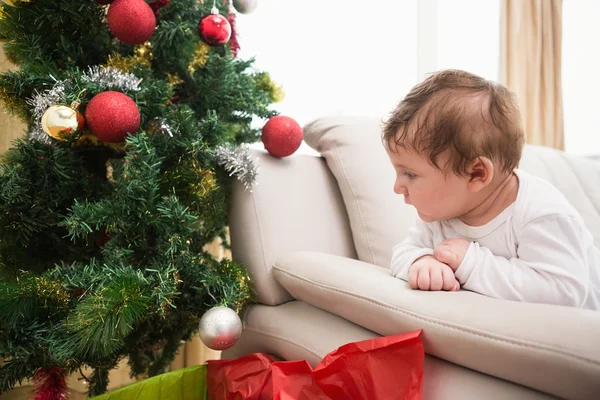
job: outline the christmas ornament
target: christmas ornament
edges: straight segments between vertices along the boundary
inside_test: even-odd
[[[257,179],[258,169],[255,164],[247,146],[237,146],[227,145],[218,146],[213,153],[214,158],[218,165],[220,165],[228,172],[230,176],[235,176],[241,181],[245,188],[245,190],[251,190]]]
[[[140,127],[140,114],[137,105],[130,97],[120,92],[111,91],[107,91],[94,96],[88,104],[85,113],[85,119],[90,131],[102,141],[110,143],[118,143],[124,141],[128,133],[134,135]]]
[[[159,11],[160,9],[165,7],[168,6],[170,0],[150,0],[149,4],[155,14],[156,17],[158,17]]]
[[[208,44],[214,46],[226,44],[231,36],[231,26],[228,20],[224,16],[220,15],[217,7],[212,7],[211,14],[203,18],[200,23],[198,29],[202,40]]]
[[[189,72],[194,73],[196,70],[205,66],[209,58],[208,54],[210,50],[210,46],[203,42],[199,42],[196,47],[195,52],[194,50],[194,55],[188,66]]]
[[[233,346],[237,341],[241,335],[242,331],[242,323],[237,313],[233,310],[227,307],[215,307],[205,312],[199,323],[199,334],[202,341],[206,346],[214,350],[224,350]]]
[[[279,102],[283,100],[285,96],[282,86],[273,82],[270,76],[267,72],[259,72],[254,75],[254,80],[258,88],[268,93],[268,94],[272,102]]]
[[[23,7],[31,5],[34,3],[34,0],[2,0],[6,5],[18,8],[21,7]]]
[[[173,133],[173,129],[166,123],[164,119],[160,118],[155,118],[155,119],[149,122],[147,126],[148,131],[152,133],[156,133],[165,134],[172,138],[174,136]]]
[[[109,29],[114,36],[121,41],[127,44],[134,45],[142,44],[151,38],[154,32],[156,25],[156,18],[152,9],[144,0],[115,0],[110,6],[106,17]]]
[[[143,79],[137,77],[133,74],[129,73],[125,73],[115,68],[94,66],[89,68],[87,72],[83,74],[82,79],[87,82],[93,82],[98,83],[102,90],[113,89],[117,89],[123,91],[140,91],[139,85]]]
[[[229,13],[228,16],[228,20],[230,24],[231,28],[231,38],[229,42],[229,46],[231,50],[232,54],[234,58],[238,56],[237,55],[240,49],[240,46],[237,33],[236,18],[236,17],[235,13]]]
[[[261,138],[266,150],[272,155],[276,157],[285,157],[291,155],[300,147],[303,139],[303,131],[299,124],[292,118],[285,116],[274,116],[266,123],[262,129],[262,134]]]
[[[39,93],[38,91],[35,96],[26,100],[27,104],[32,106],[33,123],[28,135],[30,140],[46,144],[52,144],[52,139],[43,129],[41,123],[43,115],[51,106],[67,104],[66,95],[66,90],[71,88],[72,82],[68,79],[66,80],[56,81],[52,88]]]
[[[233,0],[233,6],[235,10],[242,14],[249,14],[253,13],[256,9],[258,5],[258,0]]]
[[[35,382],[34,400],[56,400],[68,398],[68,394],[65,373],[61,368],[55,367],[53,368],[40,368],[33,377],[33,381]]]
[[[44,132],[55,139],[60,140],[68,140],[68,138],[62,135],[68,135],[73,133],[78,130],[83,130],[84,126],[84,119],[82,115],[74,109],[70,107],[62,105],[56,105],[48,108],[41,118],[41,125]]]

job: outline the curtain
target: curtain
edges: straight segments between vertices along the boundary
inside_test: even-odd
[[[564,149],[564,138],[561,69],[562,21],[562,0],[504,0],[502,13],[503,17],[502,49],[503,83],[516,94],[522,114],[526,143]]]

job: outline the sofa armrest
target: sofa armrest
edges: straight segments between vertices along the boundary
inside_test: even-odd
[[[329,254],[314,252],[293,252],[277,259],[274,266],[274,277],[295,298],[344,318],[382,335],[390,335],[423,328],[422,338],[427,353],[454,363],[560,397],[575,399],[590,399],[600,393],[600,313],[587,310],[558,306],[498,300],[467,291],[451,292],[432,292],[411,290],[407,283],[391,276],[388,270],[363,262]]]
[[[251,279],[256,301],[266,305],[277,305],[292,300],[291,296],[282,288],[272,276],[271,268],[275,260],[281,255],[300,250],[324,251],[346,257],[356,257],[356,255],[347,213],[335,179],[329,170],[323,158],[307,155],[299,154],[283,159],[276,158],[263,151],[252,150],[251,155],[255,157],[259,170],[258,181],[252,190],[246,190],[237,178],[233,180],[231,203],[229,218],[232,258],[246,267]]]

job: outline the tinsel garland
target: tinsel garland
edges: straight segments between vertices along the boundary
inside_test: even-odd
[[[121,91],[139,91],[140,87],[139,86],[143,79],[137,77],[133,74],[123,72],[116,68],[100,66],[89,67],[89,71],[83,74],[82,79],[87,82],[94,82],[99,84],[103,90],[113,89],[117,89]]]
[[[229,43],[230,48],[233,55],[233,57],[237,57],[240,47],[236,22],[236,17],[235,13],[231,12],[228,14],[228,18],[231,28],[231,37]]]
[[[32,400],[63,400],[67,398],[68,394],[66,380],[64,372],[61,368],[57,367],[51,368],[41,368],[38,370],[33,378],[36,386],[35,391],[35,396]]]
[[[219,146],[214,150],[213,155],[216,162],[228,172],[230,176],[236,176],[242,183],[246,189],[251,191],[253,186],[257,180],[258,170],[247,146],[233,146],[228,144]]]
[[[66,97],[65,92],[71,84],[71,80],[63,80],[59,81],[55,79],[56,82],[52,88],[41,93],[36,91],[37,94],[32,98],[25,100],[32,107],[33,123],[28,135],[30,140],[37,141],[47,144],[52,143],[52,139],[42,130],[41,121],[43,115],[48,108],[55,105],[64,105],[66,102]]]
[[[53,143],[51,137],[44,132],[41,125],[42,116],[49,107],[57,105],[66,105],[66,92],[72,84],[71,80],[57,80],[52,77],[56,82],[52,88],[41,93],[37,91],[35,96],[25,101],[32,107],[33,123],[29,133],[29,139],[47,144]],[[87,82],[96,82],[103,90],[116,89],[122,91],[139,91],[142,78],[138,78],[133,74],[123,72],[116,68],[100,66],[92,66],[87,72],[82,75],[82,79]]]

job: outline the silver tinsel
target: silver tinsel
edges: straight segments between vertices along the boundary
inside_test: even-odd
[[[155,121],[157,127],[157,131],[161,133],[166,134],[165,133],[169,135],[169,137],[173,138],[173,130],[170,125],[167,124],[163,118],[157,118],[153,121]]]
[[[89,67],[89,71],[83,74],[83,80],[89,82],[96,82],[104,89],[118,89],[121,91],[140,91],[139,85],[142,81],[142,78],[138,78],[134,74],[122,72],[122,71],[116,68],[108,67],[95,66]]]
[[[236,176],[242,183],[246,189],[251,191],[252,187],[257,181],[258,170],[247,146],[243,146],[221,145],[216,148],[213,154],[216,161],[219,165],[223,166],[230,176]]]
[[[32,113],[34,118],[34,122],[28,134],[30,140],[38,141],[47,144],[52,143],[52,139],[42,130],[41,121],[43,115],[48,108],[55,105],[64,105],[66,102],[66,98],[65,91],[71,83],[70,80],[63,80],[61,81],[56,81],[52,88],[40,93],[36,91],[36,95],[32,98],[26,100],[27,104],[32,105]]]

